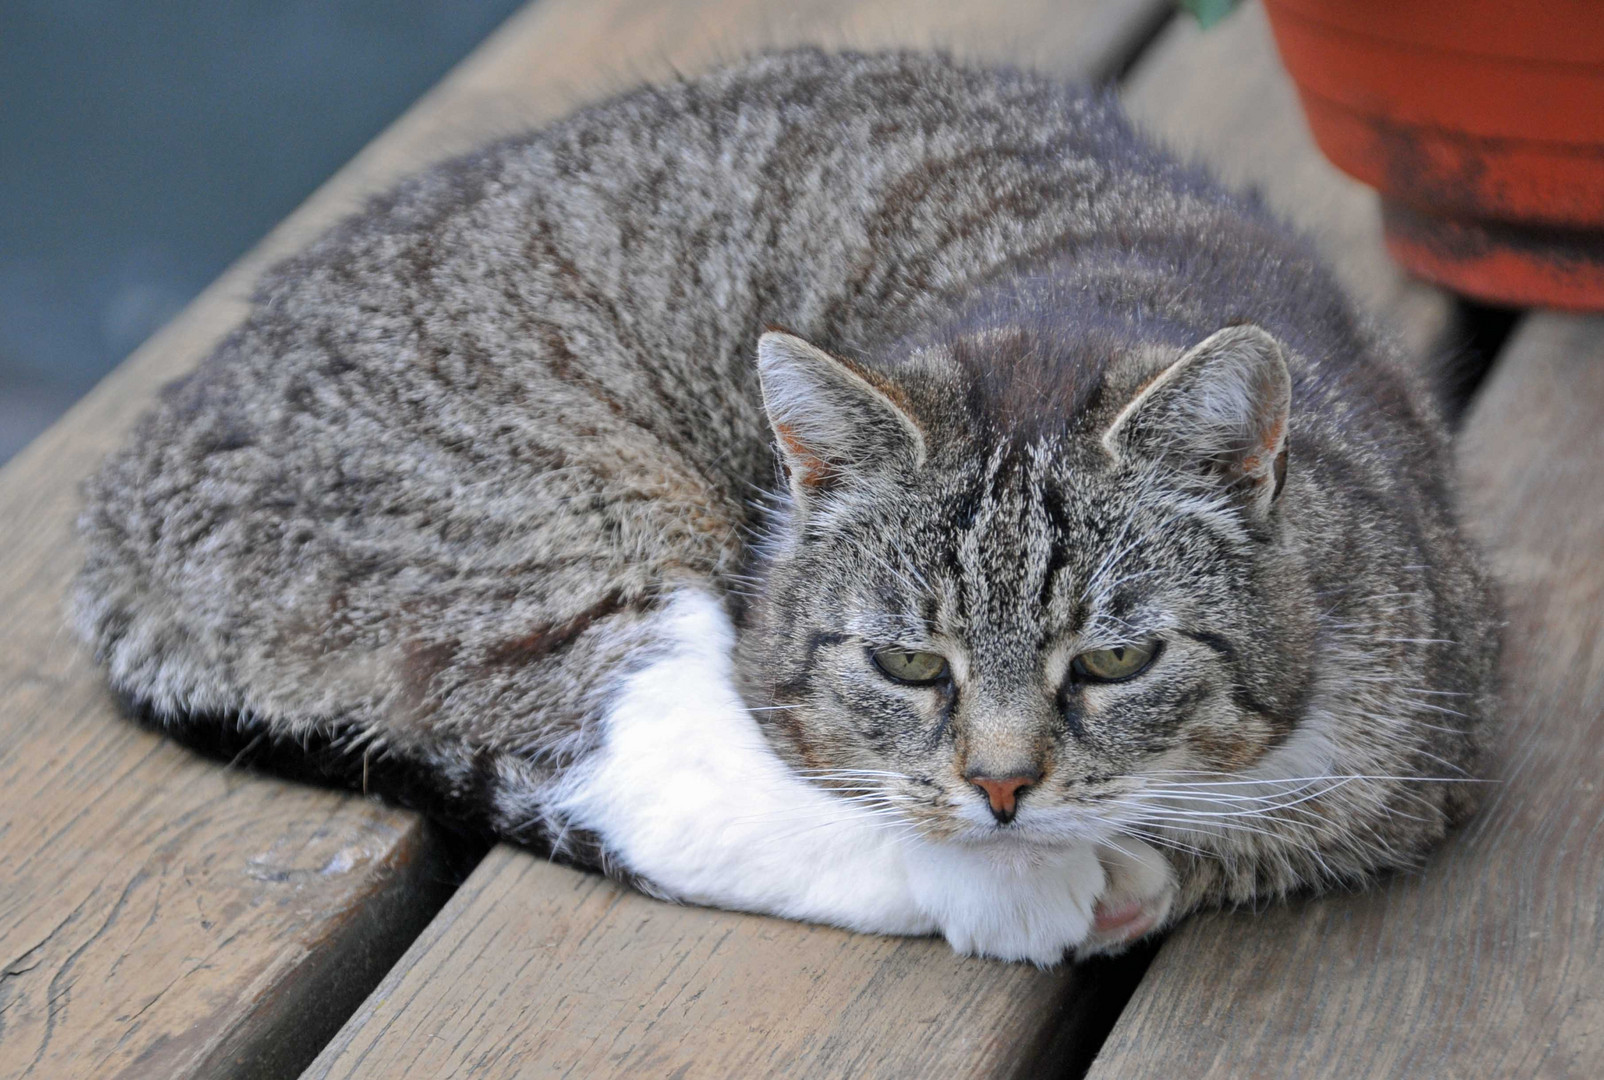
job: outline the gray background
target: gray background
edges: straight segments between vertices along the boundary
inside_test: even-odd
[[[0,461],[8,459],[428,88],[521,3],[512,0],[0,0]]]

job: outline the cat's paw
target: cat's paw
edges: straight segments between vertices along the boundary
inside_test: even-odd
[[[1172,866],[1155,848],[1139,840],[1123,839],[1118,844],[1099,847],[1097,852],[1105,877],[1105,887],[1095,903],[1091,932],[1076,950],[1077,959],[1120,952],[1143,937],[1165,925],[1175,901],[1178,885]]]
[[[1062,961],[1067,951],[1082,945],[1093,931],[1094,905],[1105,888],[1104,868],[1091,845],[1060,848],[1031,848],[1008,845],[961,845],[921,844],[908,860],[909,878],[916,903],[934,922],[956,952],[1048,966]]]

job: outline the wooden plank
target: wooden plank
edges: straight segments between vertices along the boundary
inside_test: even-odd
[[[1395,878],[1378,892],[1286,906],[1261,914],[1220,914],[1192,921],[1167,942],[1091,1072],[1094,1080],[1137,1077],[1595,1077],[1604,1074],[1604,782],[1604,394],[1604,317],[1530,316],[1513,337],[1466,423],[1459,460],[1470,520],[1505,588],[1509,619],[1504,666],[1507,715],[1497,784],[1480,816],[1418,875]]]
[[[0,1076],[228,1076],[303,1065],[444,900],[436,838],[409,815],[331,793],[256,780],[199,759],[120,719],[96,672],[61,629],[61,592],[75,561],[66,539],[75,501],[73,479],[88,463],[76,445],[60,463],[31,454],[0,476],[0,747]],[[86,433],[86,440],[104,448],[104,436]]]
[[[1080,978],[1021,965],[960,959],[938,940],[867,938],[828,928],[656,902],[597,877],[539,861],[511,847],[496,848],[306,1076],[334,1078],[408,1075],[789,1077],[798,1076],[1024,1076],[1047,1056],[1055,1022],[1072,1016],[1110,963],[1098,964]]]
[[[1076,1041],[1080,1031],[1107,1029],[1097,1011],[1122,1000],[1144,957],[1053,972],[953,957],[942,943],[858,936],[774,920],[663,905],[505,847],[488,858],[307,1073],[312,1076],[448,1075],[457,1070],[482,1075],[698,1075],[1012,1075],[1050,1060],[1062,1067],[1092,1049]],[[1029,62],[1044,69],[1094,77],[1113,72],[1166,9],[1143,0],[1067,4],[1036,0],[999,10],[993,4],[909,0],[794,4],[783,17],[758,0],[662,2],[547,0],[527,12],[528,76],[564,107],[620,86],[615,71],[689,71],[756,45],[816,40],[863,46],[943,44],[962,56]]]
[[[1191,19],[1176,19],[1134,68],[1121,97],[1137,124],[1184,157],[1201,162],[1224,181],[1240,189],[1258,189],[1275,212],[1313,236],[1351,296],[1400,335],[1411,360],[1426,360],[1458,335],[1454,302],[1443,291],[1405,277],[1384,253],[1377,199],[1371,190],[1337,170],[1318,151],[1303,120],[1292,83],[1279,63],[1262,7],[1250,3],[1207,32]]]

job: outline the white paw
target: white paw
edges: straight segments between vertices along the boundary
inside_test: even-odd
[[[1165,925],[1177,894],[1177,882],[1171,865],[1155,848],[1139,840],[1123,839],[1117,844],[1099,847],[1097,851],[1106,879],[1105,889],[1096,901],[1091,932],[1075,953],[1078,959],[1100,954],[1118,953],[1141,938]]]
[[[909,852],[907,863],[914,902],[931,917],[956,952],[1049,965],[1063,961],[1066,951],[1084,943],[1093,930],[1095,901],[1105,888],[1104,869],[1092,845],[1063,848],[1032,848],[1003,845],[954,845],[922,843]]]

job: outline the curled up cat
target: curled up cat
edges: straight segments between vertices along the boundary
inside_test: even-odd
[[[1494,705],[1497,616],[1485,577],[1453,518],[1449,438],[1433,404],[1390,342],[1358,317],[1309,246],[1262,207],[1144,143],[1106,97],[1027,72],[968,67],[941,56],[791,51],[763,55],[690,81],[638,90],[417,176],[273,271],[244,324],[158,404],[88,485],[73,619],[125,699],[180,739],[290,748],[332,781],[370,785],[445,817],[615,875],[666,898],[897,934],[942,934],[960,951],[1040,963],[1120,948],[1196,909],[1354,884],[1419,861],[1471,808]]]

